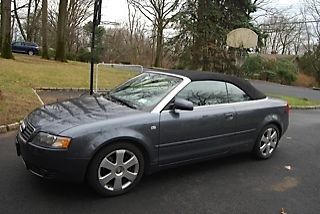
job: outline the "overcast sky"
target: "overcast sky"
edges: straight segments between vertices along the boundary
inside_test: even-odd
[[[126,0],[103,0],[103,7],[102,12],[103,18],[101,20],[106,21],[127,22],[127,5]],[[303,0],[272,0],[274,8],[275,7],[287,7],[291,6],[293,11],[298,10],[299,6]]]

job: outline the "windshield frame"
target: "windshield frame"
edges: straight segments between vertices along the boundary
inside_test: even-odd
[[[109,92],[107,96],[111,98],[112,92],[114,92],[135,79],[140,77],[142,75],[147,73],[154,74],[162,75],[172,77],[178,78],[182,81],[179,83],[165,94],[160,101],[153,106],[151,107],[141,108],[137,108],[138,110],[151,112],[155,113],[156,112],[160,113],[165,106],[171,101],[174,96],[191,81],[189,78],[182,76],[174,74],[162,72],[154,71],[144,71],[144,72],[139,75],[138,75],[135,77],[130,79],[122,84],[121,84],[110,91]],[[161,111],[160,109],[161,107]]]

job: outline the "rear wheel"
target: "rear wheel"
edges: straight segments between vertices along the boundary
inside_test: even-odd
[[[28,53],[29,56],[33,56],[34,54],[35,53],[31,50],[29,50]]]
[[[138,148],[131,144],[123,143],[116,143],[102,149],[94,158],[91,163],[88,170],[87,177],[89,183],[97,193],[106,196],[113,196],[123,194],[127,192],[133,188],[140,180],[143,174],[144,170],[144,160],[143,156],[141,152]]]
[[[278,145],[280,138],[279,130],[275,125],[271,124],[269,124],[263,128],[258,138],[253,151],[254,155],[259,159],[267,159],[271,157],[275,151]]]

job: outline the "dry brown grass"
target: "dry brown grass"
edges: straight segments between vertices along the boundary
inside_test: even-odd
[[[89,63],[72,62],[64,63],[40,59],[40,57],[15,54],[15,60],[0,59],[0,88],[1,92],[0,97],[0,124],[6,124],[18,121],[22,119],[31,111],[40,105],[40,104],[35,94],[33,93],[32,88],[39,87],[57,87],[80,88],[89,88]],[[119,72],[116,70],[109,69],[108,72],[101,72],[101,85],[107,88],[111,88],[121,83],[137,74],[136,73],[123,71]]]
[[[314,77],[306,75],[307,74],[299,73],[297,80],[293,83],[294,86],[309,87],[317,86],[317,82]]]

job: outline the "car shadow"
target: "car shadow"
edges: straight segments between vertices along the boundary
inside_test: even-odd
[[[141,183],[134,189],[130,192],[122,196],[116,197],[114,198],[129,198],[136,195],[144,195],[149,193],[159,187],[164,188],[180,184],[184,179],[196,179],[197,177],[206,173],[214,174],[226,169],[230,168],[230,170],[235,167],[248,164],[248,162],[256,162],[250,155],[245,153],[227,157],[210,160],[173,168],[165,169],[143,177]],[[30,175],[28,178],[28,185],[30,185],[33,191],[38,194],[52,197],[67,198],[71,198],[76,201],[81,200],[95,200],[104,199],[92,191],[89,185],[85,183],[77,184],[68,182],[58,181],[44,180],[35,176]]]

